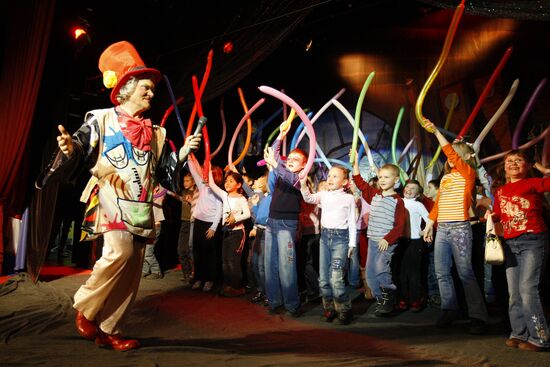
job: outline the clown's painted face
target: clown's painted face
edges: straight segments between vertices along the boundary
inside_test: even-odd
[[[125,103],[129,106],[131,110],[141,113],[150,109],[151,107],[151,100],[153,99],[154,95],[155,86],[152,80],[148,79],[140,79],[134,91],[129,98]]]

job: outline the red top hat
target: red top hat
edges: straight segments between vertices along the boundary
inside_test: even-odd
[[[98,65],[100,70],[103,74],[103,79],[104,85],[108,88],[113,88],[110,97],[113,104],[120,105],[116,98],[119,92],[120,88],[126,84],[130,77],[145,74],[150,74],[152,80],[156,85],[161,79],[161,74],[158,70],[151,68],[147,68],[133,45],[126,41],[121,41],[111,45],[101,54]]]

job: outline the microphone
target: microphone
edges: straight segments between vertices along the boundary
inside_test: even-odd
[[[207,118],[205,116],[201,116],[203,117],[200,117],[198,123],[194,132],[193,135],[195,135],[199,134],[206,123],[207,122]]]

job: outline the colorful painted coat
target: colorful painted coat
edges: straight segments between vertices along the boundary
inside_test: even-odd
[[[161,157],[167,153],[163,151],[166,132],[163,127],[153,126],[150,151],[143,151],[131,144],[121,131],[114,108],[90,111],[86,114],[85,122],[73,136],[74,154],[68,159],[59,151],[37,183],[37,188],[44,184],[54,175],[66,176],[71,174],[83,164],[90,168],[91,177],[80,199],[87,204],[82,230],[82,240],[91,240],[108,231],[115,230],[127,230],[133,234],[148,238],[154,238],[153,191],[156,184],[155,171],[164,169],[161,164],[174,163],[174,159]]]

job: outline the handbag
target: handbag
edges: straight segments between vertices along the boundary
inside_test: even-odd
[[[493,265],[502,265],[504,262],[504,249],[499,237],[496,234],[493,220],[491,215],[488,215],[486,224],[485,259],[485,263]]]

